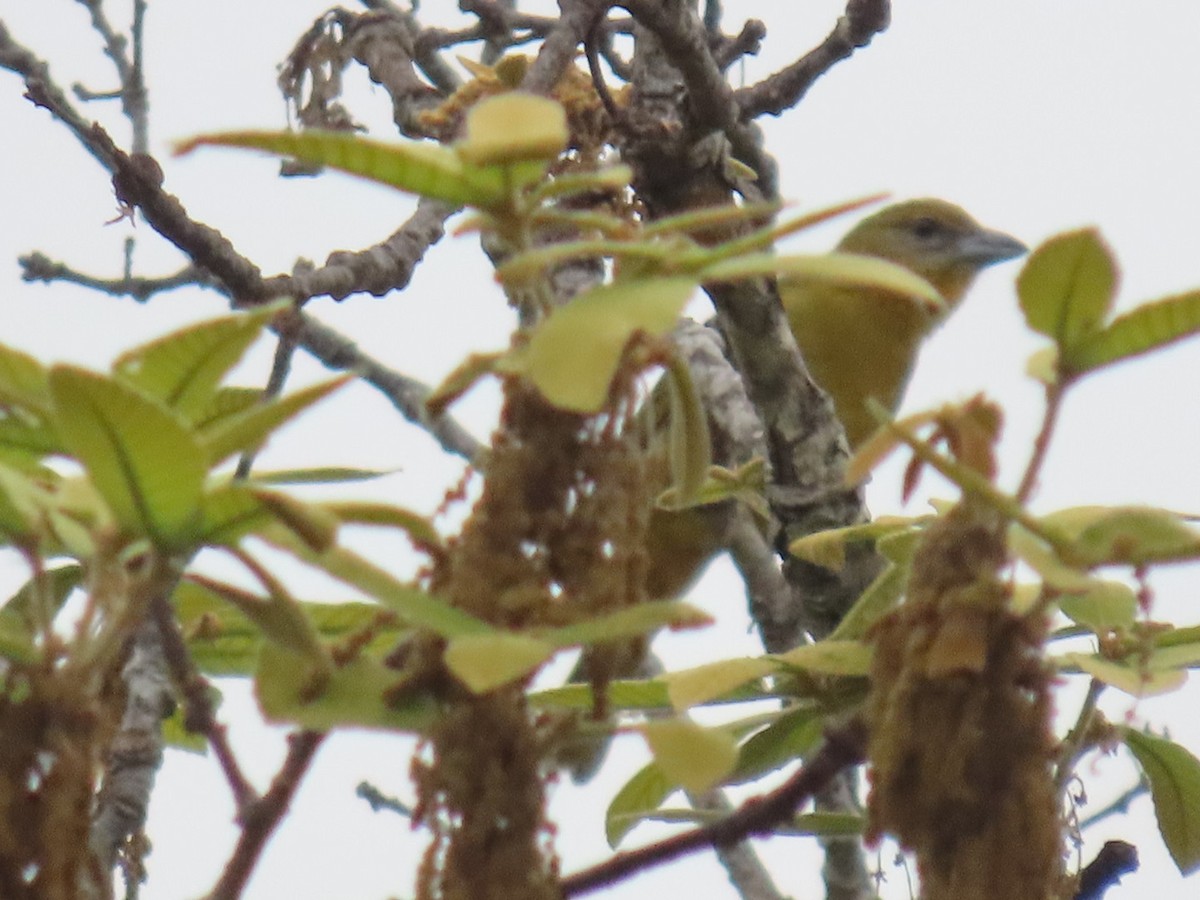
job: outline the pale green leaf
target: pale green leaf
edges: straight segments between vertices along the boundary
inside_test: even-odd
[[[394,470],[385,470],[332,466],[279,470],[255,470],[248,480],[256,484],[271,485],[306,485],[313,484],[326,485],[359,482],[376,479],[392,474]]]
[[[206,468],[202,449],[179,417],[160,403],[110,378],[68,366],[56,366],[50,374],[57,429],[72,452],[85,465],[93,485],[107,503],[118,523],[133,533],[145,535],[170,547],[188,542],[198,520]]]
[[[344,524],[372,525],[397,528],[405,532],[416,547],[439,548],[443,546],[442,538],[430,519],[411,510],[389,504],[354,501],[324,503],[322,506]]]
[[[254,311],[205,321],[184,328],[129,351],[121,356],[114,365],[114,373],[143,393],[155,397],[193,423],[213,403],[220,383],[260,334],[264,325],[283,308],[290,308],[290,302],[270,305]]]
[[[1081,374],[1110,364],[1155,350],[1200,332],[1200,291],[1192,291],[1142,305],[1114,319],[1107,327],[1076,342],[1063,357],[1064,368],[1075,374]]]
[[[563,409],[585,413],[597,412],[606,400],[620,361],[631,338],[641,332],[657,336],[665,335],[673,328],[685,304],[696,288],[696,282],[685,278],[662,278],[604,285],[586,292],[555,311],[533,331],[529,343],[512,351],[504,358],[502,367],[507,371],[527,376],[549,402]]]
[[[712,457],[707,415],[691,375],[691,370],[686,362],[673,353],[668,366],[665,380],[670,400],[670,415],[668,427],[668,457],[671,474],[671,484],[678,502],[687,503],[695,499],[705,481]]]
[[[451,639],[445,651],[444,660],[448,669],[474,693],[481,694],[531,674],[555,653],[556,648],[547,642],[512,632],[494,632],[487,634],[470,634]]]
[[[815,643],[802,645],[782,654],[774,654],[774,659],[788,666],[823,675],[850,676],[866,676],[871,668],[872,651],[870,645],[858,641],[826,639]]]
[[[1182,686],[1188,677],[1186,671],[1174,669],[1158,669],[1143,665],[1129,665],[1093,655],[1073,653],[1064,655],[1058,659],[1068,666],[1073,666],[1104,683],[1139,698],[1159,695],[1171,692]]]
[[[751,736],[740,745],[738,763],[728,783],[739,784],[754,780],[802,757],[816,748],[822,739],[824,719],[819,710],[811,708],[802,708],[782,713],[774,722]]]
[[[1181,874],[1190,875],[1200,868],[1200,761],[1185,748],[1171,741],[1125,728],[1123,732],[1124,740],[1148,778],[1159,828],[1165,844]]]
[[[743,658],[724,660],[664,675],[661,679],[666,682],[670,701],[675,710],[679,712],[721,696],[734,689],[778,670],[778,664],[767,658]]]
[[[1111,252],[1095,229],[1090,228],[1056,235],[1033,251],[1019,274],[1017,284],[1020,304],[1030,328],[1053,339],[1067,357],[1080,341],[1099,331],[1113,304],[1117,274]]]
[[[291,651],[307,658],[311,666],[324,670],[332,665],[328,652],[320,640],[316,630],[299,603],[281,590],[274,595],[263,597],[206,577],[192,575],[193,579],[207,590],[235,608],[261,632],[264,637]]]
[[[357,727],[422,733],[431,728],[437,720],[438,710],[433,700],[422,695],[405,697],[403,702],[390,702],[390,691],[399,681],[399,674],[382,663],[362,656],[320,678],[315,678],[311,665],[305,658],[273,644],[262,644],[255,680],[255,693],[264,715],[269,721],[293,723],[309,729],[326,731],[339,727]]]
[[[292,533],[275,526],[263,532],[264,539],[347,584],[354,586],[396,614],[405,624],[426,629],[445,637],[490,633],[494,628],[414,586],[401,581],[362,557],[342,547],[335,546],[318,553],[302,542]]]
[[[43,416],[52,411],[47,369],[32,356],[0,343],[0,404],[19,407]]]
[[[235,546],[243,536],[257,531],[276,519],[245,482],[222,483],[207,490],[202,501],[201,518],[196,530],[198,543],[213,546]]]
[[[663,771],[657,763],[651,762],[638,772],[619,790],[610,803],[605,815],[605,832],[609,846],[615,849],[634,826],[659,807],[664,800],[678,787]]]
[[[554,159],[566,148],[569,136],[565,112],[561,104],[548,98],[521,91],[511,91],[483,99],[472,107],[466,118],[464,139],[454,148],[465,163],[481,166],[507,165],[532,160],[547,163]]]
[[[258,449],[274,431],[290,419],[348,382],[353,376],[344,376],[311,386],[275,400],[252,406],[241,412],[221,418],[200,430],[199,435],[210,466],[214,466],[236,453]]]
[[[1081,556],[1093,565],[1109,564],[1144,565],[1149,563],[1188,560],[1200,556],[1200,535],[1184,523],[1178,515],[1156,508],[1131,506],[1127,507],[1081,507],[1054,513],[1043,518],[1046,524],[1061,530],[1073,539]]]
[[[679,601],[650,601],[615,611],[595,618],[559,628],[539,631],[538,638],[558,648],[638,636],[664,627],[674,630],[704,627],[713,623],[712,617],[690,604]]]
[[[251,131],[217,133],[198,137],[177,145],[176,154],[184,154],[204,145],[250,148],[296,159],[307,163],[325,166],[454,205],[491,206],[507,197],[503,171],[498,168],[466,165],[455,151],[435,144],[412,142],[382,142],[347,133],[310,130],[302,133]]]
[[[736,740],[727,732],[720,729],[705,728],[687,719],[678,718],[646,722],[641,729],[655,759],[667,777],[690,792],[703,793],[714,787],[733,771],[738,755]]]
[[[1133,590],[1123,583],[1100,579],[1089,579],[1085,587],[1063,595],[1058,600],[1058,605],[1062,612],[1075,622],[1099,632],[1115,628],[1125,628],[1133,625],[1138,611],[1138,602]]]
[[[701,269],[703,281],[728,281],[773,275],[783,282],[811,283],[816,282],[881,291],[898,298],[918,302],[934,312],[945,310],[945,301],[931,284],[908,268],[879,258],[850,253],[833,252],[819,255],[795,255],[751,254],[726,260]]]
[[[883,570],[860,596],[828,636],[828,640],[851,640],[862,638],[872,625],[895,607],[903,594],[909,575],[909,566],[891,563]]]
[[[610,709],[625,710],[653,710],[670,709],[670,704],[665,683],[660,680],[646,681],[611,681],[607,687],[607,698]],[[530,701],[534,706],[561,709],[590,710],[594,708],[595,699],[589,684],[569,684],[564,686],[530,693]]]

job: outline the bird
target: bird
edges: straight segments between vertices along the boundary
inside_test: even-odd
[[[835,247],[836,252],[873,257],[897,264],[927,280],[945,301],[938,307],[902,293],[807,277],[781,279],[777,285],[781,303],[809,374],[830,397],[852,452],[874,433],[878,425],[867,404],[872,399],[893,415],[900,405],[923,343],[962,302],[972,282],[983,269],[1026,253],[1026,245],[1008,234],[983,227],[961,207],[938,198],[922,198],[892,204],[858,222]],[[648,557],[646,594],[649,599],[670,599],[684,595],[714,558],[724,550],[731,503],[677,510],[653,508],[644,545]],[[592,681],[589,661],[605,659],[603,680],[653,673],[654,658],[640,653],[621,653],[619,660],[585,651],[570,681]],[[604,756],[606,741],[594,738],[578,741],[566,766],[578,784],[591,778]],[[650,459],[651,470],[666,474],[665,449],[660,460]],[[665,441],[650,436],[649,447],[665,447]]]
[[[878,427],[866,404],[872,398],[893,415],[900,405],[923,343],[960,304],[974,279],[984,268],[1023,255],[1027,246],[1006,233],[985,228],[960,207],[938,198],[923,198],[893,204],[860,221],[837,245],[836,251],[874,257],[902,266],[925,279],[939,292],[946,305],[939,309],[889,291],[813,280],[783,280],[779,285],[781,302],[809,373],[831,399],[851,450],[858,448]]]

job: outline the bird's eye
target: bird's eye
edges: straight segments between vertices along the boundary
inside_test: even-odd
[[[937,220],[931,217],[921,217],[913,222],[911,228],[912,233],[919,239],[924,240],[928,240],[938,235],[942,230],[940,225]]]

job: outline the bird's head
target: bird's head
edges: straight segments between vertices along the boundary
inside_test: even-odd
[[[982,227],[960,207],[942,200],[929,198],[903,202],[889,206],[866,218],[847,234],[838,246],[838,250],[882,258],[905,267],[928,280],[951,306],[958,303],[978,272],[987,266],[1019,256],[1027,251],[1026,246],[1009,235]]]

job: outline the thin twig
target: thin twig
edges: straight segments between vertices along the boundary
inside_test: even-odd
[[[288,736],[288,755],[267,792],[247,810],[243,820],[243,829],[237,845],[218,882],[206,900],[237,900],[241,895],[270,837],[286,812],[324,737],[324,733],[303,729]]]
[[[1016,494],[1017,501],[1023,504],[1028,501],[1034,490],[1048,451],[1052,436],[1056,426],[1064,397],[1065,384],[1055,383],[1046,387],[1046,404],[1040,429],[1035,441],[1031,457],[1026,467]]]
[[[745,118],[755,118],[763,114],[779,115],[797,104],[817,80],[839,62],[851,56],[855,51],[868,45],[875,36],[885,30],[890,22],[890,0],[848,0],[845,11],[824,41],[796,62],[756,84],[734,92],[734,98]]]
[[[1075,723],[1062,743],[1056,764],[1055,783],[1057,791],[1062,792],[1073,775],[1075,765],[1090,745],[1088,741],[1099,698],[1106,686],[1098,679],[1092,678]]]
[[[239,817],[257,800],[257,793],[243,773],[229,744],[225,727],[218,722],[212,700],[211,686],[199,673],[195,666],[169,601],[164,597],[156,600],[151,608],[151,614],[158,629],[171,676],[185,703],[184,718],[185,728],[206,738],[230,787]]]

